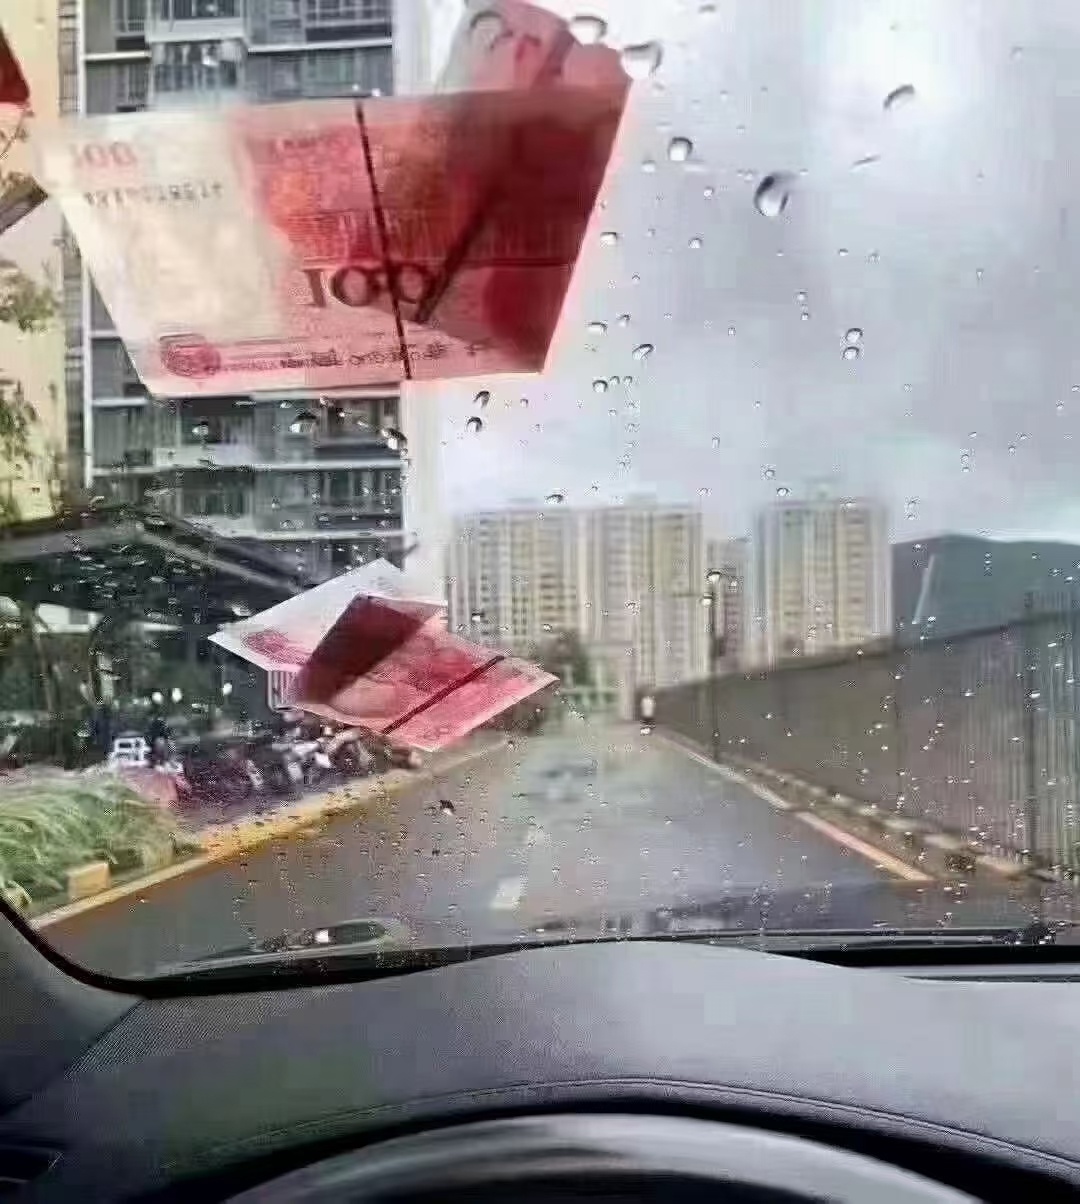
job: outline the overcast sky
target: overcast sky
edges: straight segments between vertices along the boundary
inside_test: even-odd
[[[1074,200],[1080,179],[1080,13],[1073,0],[716,0],[615,0],[574,3],[549,0],[550,9],[606,17],[613,46],[655,38],[664,46],[661,70],[636,88],[545,376],[440,387],[445,495],[455,511],[559,492],[573,505],[649,492],[664,500],[701,503],[716,534],[740,534],[760,504],[825,483],[839,494],[876,494],[889,504],[897,539],[948,529],[1003,537],[1080,535],[1080,247]],[[793,192],[784,213],[770,219],[756,211],[753,194],[763,175],[792,172]],[[465,431],[481,384],[495,394],[480,435]],[[667,159],[672,137],[689,137],[695,150],[686,164]],[[596,395],[591,381],[633,374],[634,386]],[[859,359],[844,359],[845,333],[862,330]],[[645,365],[634,362],[631,349],[646,341],[657,348]],[[599,339],[586,331],[592,320],[610,324]],[[617,246],[601,246],[599,234],[617,230]]]

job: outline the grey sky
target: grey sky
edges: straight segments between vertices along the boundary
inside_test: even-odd
[[[1074,201],[1080,173],[1080,10],[1069,0],[717,0],[714,14],[699,13],[700,0],[596,0],[572,4],[549,1],[547,8],[607,17],[610,43],[662,40],[665,61],[652,82],[638,83],[547,371],[542,378],[460,383],[432,390],[443,420],[442,470],[447,499],[455,510],[562,492],[573,505],[649,491],[665,500],[701,503],[715,533],[740,534],[754,509],[786,486],[794,493],[825,480],[839,493],[874,493],[889,502],[898,539],[949,528],[1010,538],[1034,534],[1079,539],[1080,382],[1080,222]],[[752,195],[763,174],[795,172],[795,190],[784,214],[770,221],[756,212]],[[472,396],[482,384],[495,394],[479,436],[465,432]],[[667,143],[678,134],[695,143],[690,163],[668,162]],[[593,378],[633,374],[635,385],[596,395]],[[842,359],[846,330],[864,331],[859,360]],[[916,98],[885,111],[884,97],[910,83]],[[644,366],[630,354],[643,341],[657,348]],[[600,230],[619,231],[617,247],[600,246]],[[601,339],[585,331],[593,319],[610,323]]]

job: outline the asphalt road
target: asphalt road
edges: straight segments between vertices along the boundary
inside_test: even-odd
[[[813,827],[797,814],[781,810],[656,735],[580,723],[559,734],[538,736],[407,791],[242,857],[175,880],[148,893],[45,930],[43,934],[74,961],[113,974],[141,973],[293,930],[370,917],[403,919],[421,945],[510,939],[522,932],[664,907],[682,907],[730,897],[803,899],[800,926],[810,917],[814,925],[867,927],[884,922],[936,923],[950,918],[954,889],[903,881],[895,866],[883,866],[871,849],[845,847],[841,835]],[[589,773],[579,779],[550,781],[550,770],[581,762]],[[771,913],[783,927],[782,908]]]

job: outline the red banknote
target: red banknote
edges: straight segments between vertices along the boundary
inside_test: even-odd
[[[439,619],[422,619],[403,602],[365,597],[356,599],[329,632],[299,674],[293,696],[296,707],[347,726],[365,728],[391,741],[430,752],[443,748],[556,680],[546,672],[490,648],[478,646],[446,632]]]
[[[313,101],[287,105],[231,106],[212,111],[123,114],[64,121],[38,141],[41,181],[58,198],[135,366],[151,393],[178,396],[291,388],[315,389],[542,369],[613,146],[630,83],[612,49],[577,44],[564,22],[534,6],[502,0],[468,12],[448,67],[446,93],[424,98]]]

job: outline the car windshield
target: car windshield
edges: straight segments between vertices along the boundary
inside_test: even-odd
[[[0,891],[7,905],[74,963],[112,975],[153,975],[183,965],[306,956],[313,948],[468,947],[550,935],[722,930],[950,934],[1069,920],[1080,857],[1080,560],[1077,152],[1080,14],[1072,0],[216,0],[38,0],[4,6],[0,30]]]

